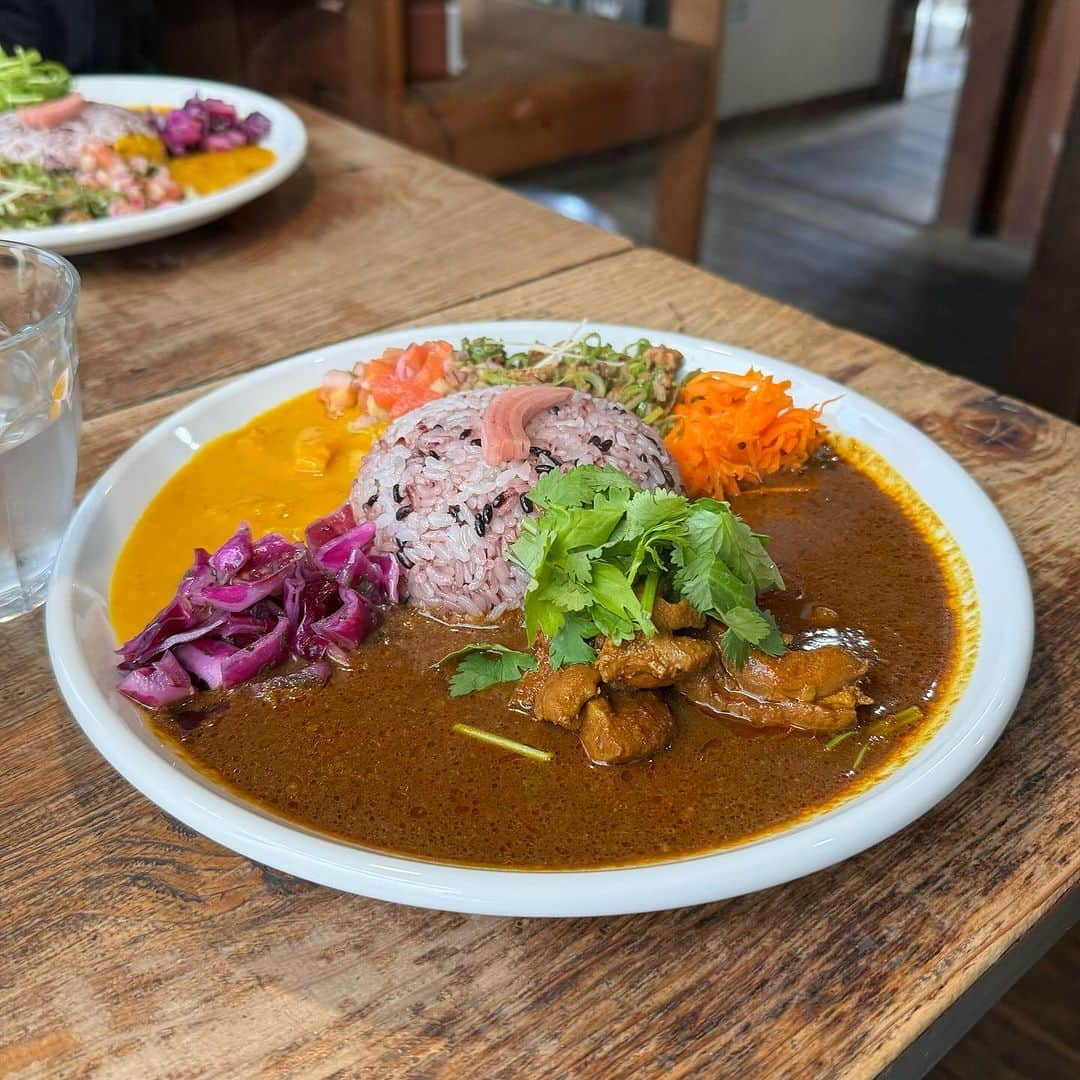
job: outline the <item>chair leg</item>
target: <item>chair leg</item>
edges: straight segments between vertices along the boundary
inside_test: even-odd
[[[691,262],[697,262],[700,247],[712,142],[716,125],[711,117],[695,129],[667,139],[661,144],[653,243],[656,248]]]

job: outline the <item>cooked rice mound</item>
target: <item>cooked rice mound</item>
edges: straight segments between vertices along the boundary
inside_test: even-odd
[[[26,125],[14,111],[0,115],[0,160],[37,166],[50,170],[73,170],[78,167],[80,150],[89,140],[98,139],[109,144],[126,135],[140,134],[149,136],[155,134],[147,121],[132,110],[109,104],[87,102],[78,115],[52,128],[33,128]]]
[[[452,621],[488,622],[522,605],[527,576],[506,559],[506,548],[517,536],[530,504],[522,498],[544,472],[587,464],[610,465],[626,473],[639,487],[681,487],[677,467],[655,433],[620,405],[576,391],[568,402],[543,411],[525,425],[532,452],[528,459],[495,466],[485,463],[480,444],[483,416],[488,403],[506,386],[461,392],[429,403],[394,421],[362,461],[350,498],[357,521],[373,521],[377,527],[374,550],[396,555],[402,565],[408,600],[424,611]]]

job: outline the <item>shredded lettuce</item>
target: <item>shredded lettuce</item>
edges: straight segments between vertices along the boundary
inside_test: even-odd
[[[18,46],[9,55],[0,45],[0,112],[32,105],[59,98],[68,93],[71,87],[71,76],[67,69],[60,63],[43,59],[39,51]]]

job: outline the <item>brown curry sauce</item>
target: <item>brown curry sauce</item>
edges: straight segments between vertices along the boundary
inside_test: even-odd
[[[278,708],[242,689],[205,698],[216,706],[190,731],[165,714],[149,715],[154,730],[201,770],[281,816],[372,849],[455,863],[521,868],[573,868],[647,861],[717,849],[803,815],[860,783],[851,768],[862,743],[857,735],[828,751],[822,736],[791,731],[762,731],[708,714],[675,698],[678,731],[670,748],[648,762],[612,767],[590,766],[575,734],[509,710],[510,686],[450,700],[436,660],[477,635],[477,630],[446,627],[402,608],[391,612],[380,632],[357,651],[354,670],[337,672],[328,686]],[[820,629],[821,607],[833,610],[835,627],[861,632],[876,657],[864,687],[876,703],[865,713],[879,716],[928,702],[953,663],[957,635],[948,582],[934,547],[896,501],[854,465],[835,458],[734,499],[733,508],[756,529],[765,532],[789,589],[763,598],[785,632]],[[538,763],[452,732],[454,723],[471,724],[555,753],[550,762]],[[869,773],[899,751],[905,737],[868,741],[860,772]],[[490,633],[491,640],[522,648],[522,631],[510,624]]]

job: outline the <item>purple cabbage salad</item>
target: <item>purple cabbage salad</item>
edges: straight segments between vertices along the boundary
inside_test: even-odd
[[[307,526],[304,542],[295,543],[274,532],[255,540],[245,523],[213,555],[200,548],[170,602],[140,633],[120,647],[118,668],[125,673],[118,690],[143,706],[159,708],[184,699],[203,689],[230,689],[290,660],[307,661],[312,683],[325,683],[330,673],[326,659],[348,666],[348,657],[378,624],[383,606],[400,602],[400,569],[395,558],[370,552],[375,530],[371,523],[357,524],[348,504]]]
[[[271,125],[269,119],[261,113],[253,112],[242,119],[234,106],[215,98],[203,98],[196,94],[179,109],[174,109],[167,113],[148,113],[146,117],[171,155],[182,156],[190,153],[223,151],[257,143],[269,133]]]

